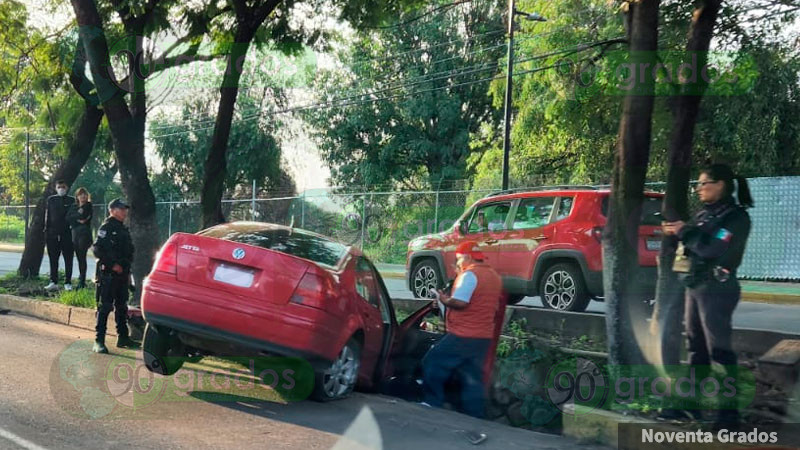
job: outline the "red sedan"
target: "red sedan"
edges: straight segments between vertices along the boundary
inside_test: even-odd
[[[143,347],[147,369],[167,375],[175,373],[182,363],[173,363],[167,355],[229,354],[233,351],[301,357],[310,362],[315,372],[314,399],[331,400],[347,396],[356,386],[373,387],[382,380],[403,371],[412,376],[419,359],[436,338],[435,334],[421,330],[419,324],[431,308],[423,308],[399,324],[383,281],[372,263],[356,249],[308,231],[267,223],[239,222],[212,227],[195,234],[175,233],[161,249],[153,269],[144,285],[141,306],[146,325]]]

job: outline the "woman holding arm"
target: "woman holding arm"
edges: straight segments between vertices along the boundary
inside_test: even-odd
[[[93,213],[91,198],[88,192],[85,188],[81,187],[76,192],[76,204],[70,210],[68,218],[72,229],[72,237],[75,254],[78,260],[78,264],[80,275],[78,289],[85,288],[87,265],[87,253],[92,244],[91,220]]]

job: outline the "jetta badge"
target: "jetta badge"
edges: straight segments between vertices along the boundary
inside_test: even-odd
[[[245,256],[245,250],[241,248],[237,248],[233,251],[232,255],[234,259],[239,260],[243,259]]]

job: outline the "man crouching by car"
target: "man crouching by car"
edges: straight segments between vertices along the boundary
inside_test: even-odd
[[[486,389],[484,383],[483,368],[494,337],[496,321],[502,298],[502,280],[495,270],[484,263],[485,257],[477,248],[477,242],[468,241],[460,244],[456,250],[456,261],[459,274],[454,283],[452,296],[438,290],[438,301],[447,307],[445,322],[447,333],[428,352],[423,360],[423,388],[425,404],[435,407],[442,407],[444,400],[444,386],[454,373],[460,374],[462,412],[478,418],[484,417]]]

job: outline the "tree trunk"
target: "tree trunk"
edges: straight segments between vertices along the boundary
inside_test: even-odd
[[[232,124],[233,114],[243,67],[248,50],[257,31],[282,0],[263,0],[252,2],[249,6],[245,0],[232,0],[236,18],[236,30],[233,44],[220,90],[221,95],[211,146],[204,164],[203,185],[201,195],[202,218],[203,229],[226,221],[222,211],[221,202],[224,191],[227,171],[226,152]]]
[[[45,242],[44,227],[46,200],[49,196],[55,194],[55,181],[63,178],[70,186],[78,176],[91,155],[97,133],[102,120],[103,114],[102,110],[86,101],[77,129],[75,137],[66,159],[56,171],[47,186],[42,196],[37,202],[29,226],[24,249],[18,272],[23,278],[30,278],[38,276],[44,253]]]
[[[603,235],[603,279],[605,295],[607,331],[610,363],[614,365],[636,364],[644,361],[636,338],[646,335],[646,330],[633,327],[645,323],[645,317],[634,317],[633,313],[638,310],[635,305],[644,306],[642,293],[636,283],[638,269],[638,230],[640,222],[644,185],[649,157],[654,99],[654,80],[648,76],[639,77],[637,70],[636,75],[640,83],[624,99],[613,173],[608,220]],[[659,0],[642,0],[638,2],[630,2],[630,67],[634,70],[645,67],[655,67],[657,46]]]
[[[100,17],[93,0],[71,0],[79,26],[81,40],[90,65],[93,80],[108,121],[119,166],[123,189],[131,205],[130,218],[130,226],[135,252],[132,270],[136,287],[136,294],[132,303],[137,304],[141,294],[142,281],[151,268],[158,246],[157,224],[155,214],[155,199],[149,182],[144,154],[144,131],[146,115],[146,101],[144,81],[138,77],[133,77],[133,90],[130,110],[125,100],[125,92],[120,89],[107,68],[111,67],[107,42]],[[136,51],[140,50],[141,40],[137,40],[137,47]],[[131,75],[135,73],[131,66]]]
[[[708,86],[700,76],[698,90],[689,95],[679,91],[677,95],[671,99],[673,126],[669,142],[667,186],[662,212],[664,219],[668,221],[687,220],[689,216],[688,205],[688,191],[691,172],[692,146],[694,133],[703,93]],[[680,363],[684,310],[684,289],[677,276],[672,270],[678,239],[673,236],[664,236],[658,259],[658,275],[656,295],[656,306],[652,322],[657,329],[660,363],[666,365],[676,365]],[[722,0],[705,0],[693,13],[686,49],[686,58],[697,57],[698,67],[705,67],[715,24]]]
[[[227,166],[226,161],[227,145],[231,130],[235,104],[238,93],[238,88],[241,76],[241,68],[252,38],[252,33],[237,33],[237,39],[233,46],[220,90],[221,95],[211,146],[204,164],[203,185],[201,196],[201,201],[203,218],[202,227],[206,228],[226,221],[221,206],[221,202],[225,187],[226,172]]]

